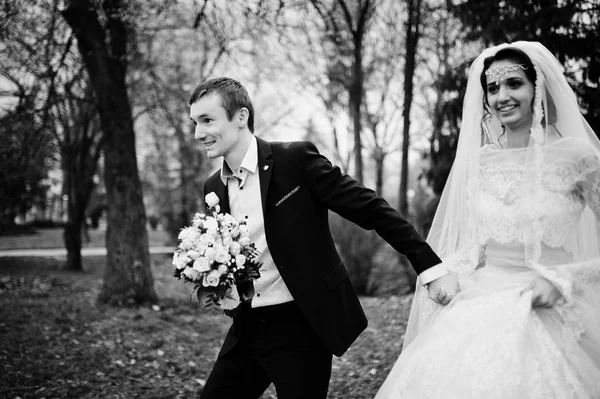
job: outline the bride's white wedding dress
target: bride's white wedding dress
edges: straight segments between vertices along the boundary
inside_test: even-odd
[[[543,199],[532,205],[523,204],[521,183],[523,179],[526,150],[495,150],[488,146],[481,149],[478,197],[475,208],[476,232],[479,258],[468,255],[472,248],[444,262],[458,279],[463,291],[444,308],[423,297],[418,315],[419,335],[405,347],[375,399],[474,398],[544,398],[600,398],[600,305],[598,288],[600,279],[600,261],[577,259],[578,247],[572,239],[572,230],[581,217],[594,218],[594,214],[585,204],[599,214],[598,159],[576,139],[565,138],[548,145],[544,156]],[[521,292],[540,274],[556,284],[566,300],[553,308],[531,308],[531,291]],[[527,234],[542,234],[539,261],[535,265],[525,266]],[[540,223],[531,231],[524,227],[533,214]]]

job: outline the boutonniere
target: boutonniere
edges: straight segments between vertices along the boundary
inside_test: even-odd
[[[264,165],[263,168],[264,171],[267,171],[269,169],[269,165]]]

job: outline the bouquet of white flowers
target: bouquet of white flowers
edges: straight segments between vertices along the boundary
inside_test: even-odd
[[[232,316],[236,307],[240,304],[240,298],[237,287],[242,286],[247,287],[252,280],[260,277],[259,269],[262,264],[255,262],[258,255],[255,244],[250,241],[248,228],[245,220],[239,221],[229,214],[220,213],[219,200],[216,194],[211,192],[207,194],[205,200],[208,207],[208,215],[197,213],[192,220],[192,225],[182,229],[178,237],[180,242],[174,253],[173,262],[175,269],[174,277],[194,283],[199,299],[202,292],[207,293],[205,306],[209,308],[221,307],[227,315]]]

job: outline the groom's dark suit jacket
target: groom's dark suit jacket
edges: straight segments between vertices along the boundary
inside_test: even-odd
[[[367,326],[367,320],[331,236],[328,220],[328,209],[366,229],[373,229],[399,252],[407,256],[417,274],[441,262],[439,258],[417,233],[411,225],[382,198],[333,166],[311,142],[292,142],[288,143],[268,142],[258,138],[258,165],[266,238],[273,260],[295,301],[310,324],[333,354],[340,357]],[[227,188],[220,179],[219,170],[204,183],[205,194],[214,192],[220,197],[221,212],[230,212]],[[221,354],[225,353],[235,345],[237,338],[235,322],[224,343]]]

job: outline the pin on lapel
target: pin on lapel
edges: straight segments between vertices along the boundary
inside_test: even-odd
[[[264,171],[267,171],[269,169],[269,165],[264,165],[263,168]]]

